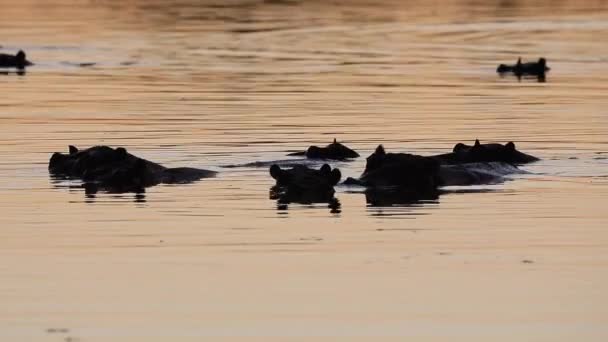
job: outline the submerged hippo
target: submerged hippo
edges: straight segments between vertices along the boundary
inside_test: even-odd
[[[207,170],[192,168],[167,168],[161,165],[135,156],[127,152],[125,148],[119,147],[115,149],[107,146],[95,146],[87,149],[81,150],[73,146],[69,146],[69,153],[65,154],[57,152],[53,154],[49,162],[49,172],[54,175],[82,179],[87,185],[87,190],[100,188],[112,192],[125,192],[140,191],[146,187],[153,186],[159,184],[188,183],[209,177],[215,176],[216,172]]]
[[[27,66],[33,65],[34,64],[27,60],[24,52],[21,49],[16,55],[4,54],[0,54],[0,68],[12,68],[23,69]]]
[[[379,145],[374,152],[367,158],[365,170],[358,181],[348,178],[344,183],[351,184],[359,184],[372,187],[398,186],[423,191],[429,189],[435,189],[439,184],[438,174],[440,166],[439,162],[433,158],[404,153],[386,153],[383,146]]]
[[[359,154],[355,151],[340,143],[339,144],[335,138],[333,142],[324,147],[310,146],[305,152],[298,152],[287,154],[290,156],[305,156],[310,159],[319,159],[338,160],[353,159],[359,157]]]
[[[428,157],[404,153],[386,153],[382,145],[379,145],[373,154],[368,157],[365,170],[359,179],[349,178],[343,183],[354,185],[360,185],[368,187],[397,187],[414,195],[435,194],[438,187],[446,186],[496,183],[503,180],[502,174],[517,172],[517,168],[509,164],[497,163],[485,163],[473,162],[465,164],[442,164],[438,158],[432,156]]]
[[[275,164],[270,167],[270,174],[276,181],[276,185],[301,191],[324,192],[333,192],[333,187],[340,181],[341,173],[339,169],[335,168],[332,170],[328,164],[323,164],[319,170],[317,170],[310,168],[305,165],[298,164],[289,169],[283,169]]]
[[[288,169],[281,169],[281,167],[275,164],[270,167],[270,174],[276,181],[276,185],[271,188],[270,195],[270,199],[277,199],[279,204],[286,204],[294,202],[303,204],[322,203],[328,203],[330,208],[335,211],[339,210],[340,204],[334,196],[335,191],[334,186],[340,181],[341,173],[339,169],[335,168],[332,170],[328,164],[324,164],[319,170],[312,169],[304,165],[298,164]]]
[[[476,163],[499,162],[517,165],[538,161],[538,158],[516,150],[514,142],[509,142],[504,145],[497,143],[482,144],[476,139],[474,145],[468,145],[461,143],[456,144],[453,149],[454,152],[432,156],[441,164],[451,164]]]
[[[518,76],[530,75],[535,76],[544,76],[546,72],[551,69],[546,65],[546,58],[539,58],[538,62],[534,62],[522,63],[520,57],[516,64],[512,65],[500,64],[497,68],[497,72],[502,74],[507,73],[512,73]]]

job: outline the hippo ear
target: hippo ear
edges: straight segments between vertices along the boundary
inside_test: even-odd
[[[333,144],[337,144],[337,139],[335,138],[334,137]]]
[[[509,150],[513,150],[514,152],[515,148],[515,144],[511,141],[509,142],[504,146]]]
[[[335,185],[340,181],[341,177],[341,173],[339,169],[336,168],[332,170],[330,174],[330,184]]]
[[[76,146],[70,145],[69,146],[69,153],[70,155],[78,153],[78,148],[74,147]]]
[[[126,149],[122,147],[119,147],[114,150],[118,153],[119,157],[123,158],[126,157],[127,153],[127,151]]]
[[[270,174],[275,180],[279,180],[283,172],[280,167],[276,164],[273,164],[270,168]]]
[[[522,64],[521,59],[521,57],[519,57],[517,63],[517,65],[521,65]]]
[[[479,147],[481,145],[479,140],[477,139],[476,138],[474,146],[477,147]]]
[[[466,146],[462,143],[458,143],[454,146],[453,151],[454,153],[455,151],[455,153],[460,151],[466,148]]]
[[[378,145],[378,146],[375,151],[376,154],[380,155],[384,155],[386,154],[384,149],[383,145]]]
[[[327,175],[331,173],[331,167],[327,164],[323,164],[320,169],[320,171],[323,175]]]

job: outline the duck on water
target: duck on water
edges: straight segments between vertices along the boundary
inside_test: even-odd
[[[504,64],[500,64],[497,68],[496,72],[502,75],[508,73],[512,73],[518,77],[527,76],[535,76],[540,79],[544,79],[545,75],[550,69],[547,65],[547,62],[545,58],[539,58],[537,62],[529,62],[523,63],[520,56],[516,64],[510,65]]]
[[[3,53],[0,53],[0,68],[10,68],[25,69],[26,66],[31,66],[34,64],[27,60],[25,52],[19,50],[16,55],[7,54]]]

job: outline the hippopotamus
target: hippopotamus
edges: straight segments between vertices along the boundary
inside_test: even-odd
[[[16,55],[4,54],[0,54],[0,68],[11,68],[24,69],[27,65],[28,67],[34,64],[27,60],[24,52],[21,49]]]
[[[546,65],[546,58],[539,58],[538,62],[534,62],[522,63],[520,57],[516,64],[512,65],[500,64],[497,68],[497,72],[502,74],[507,73],[512,73],[518,76],[528,75],[537,76],[544,76],[546,72],[551,69]]]
[[[404,189],[413,194],[426,194],[433,193],[440,187],[444,186],[486,184],[496,183],[503,180],[501,172],[492,170],[501,170],[502,164],[491,167],[478,166],[479,162],[470,162],[466,164],[442,164],[438,157],[416,155],[404,153],[386,153],[382,145],[379,145],[373,154],[368,157],[365,170],[359,179],[349,178],[343,183],[350,185],[360,185],[368,187],[397,187]],[[517,172],[516,167],[505,163],[506,172]]]
[[[416,189],[422,191],[437,188],[439,180],[438,173],[440,165],[438,161],[432,158],[412,154],[402,153],[386,153],[383,146],[379,145],[373,153],[366,159],[366,166],[362,175],[357,182],[354,178],[349,178],[344,182],[347,184],[359,184],[372,187],[378,187],[397,186]]]
[[[339,144],[335,138],[333,142],[324,147],[310,146],[305,152],[298,152],[287,154],[290,156],[305,156],[309,159],[317,159],[338,160],[353,159],[359,157],[359,154],[355,151],[340,143]]]
[[[481,144],[477,138],[473,146],[460,143],[454,145],[453,152],[432,156],[441,164],[448,165],[471,163],[501,162],[516,165],[538,161],[539,159],[531,155],[518,151],[513,142],[509,142],[504,145],[496,143]]]
[[[340,203],[334,196],[335,191],[334,187],[339,181],[341,177],[341,173],[339,169],[335,168],[332,170],[328,164],[323,164],[319,170],[312,169],[305,165],[297,164],[288,169],[282,169],[276,163],[270,167],[270,174],[276,181],[276,185],[270,189],[270,199],[277,199],[279,204],[284,205],[294,202],[303,204],[322,203],[328,203],[330,208],[335,211],[339,210]]]
[[[339,169],[335,168],[332,170],[328,164],[323,164],[319,170],[312,169],[305,165],[297,164],[289,169],[281,169],[281,167],[275,164],[270,167],[270,174],[276,181],[276,185],[300,191],[323,192],[334,192],[333,187],[340,181],[341,173]]]
[[[50,173],[54,175],[80,179],[84,181],[88,189],[102,188],[110,192],[123,192],[140,191],[145,188],[159,184],[189,183],[204,178],[215,176],[215,171],[184,167],[176,168],[168,168],[161,165],[133,155],[129,153],[124,147],[113,148],[106,146],[95,146],[82,150],[70,145],[68,154],[56,152],[51,156],[48,167]]]

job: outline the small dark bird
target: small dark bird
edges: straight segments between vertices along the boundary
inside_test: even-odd
[[[21,49],[16,55],[4,54],[0,54],[0,68],[12,68],[23,69],[27,66],[34,65],[26,59],[26,55]]]
[[[511,72],[518,76],[528,75],[539,76],[544,76],[546,72],[551,69],[546,65],[546,58],[539,58],[538,62],[532,62],[522,63],[520,57],[516,64],[512,65],[500,64],[497,69],[497,73],[507,73]]]

